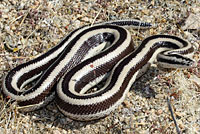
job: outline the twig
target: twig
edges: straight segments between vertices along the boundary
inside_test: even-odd
[[[22,21],[20,23],[19,27],[21,27],[24,22],[25,18],[29,15],[28,14],[27,12],[23,17]]]
[[[178,126],[175,118],[173,112],[170,101],[169,97],[168,96],[167,101],[169,110],[171,114],[173,120],[176,127],[177,134],[181,134],[180,131],[179,127]]]
[[[94,24],[97,18],[102,10],[102,8],[101,8],[93,20],[93,23],[92,21],[91,26]]]

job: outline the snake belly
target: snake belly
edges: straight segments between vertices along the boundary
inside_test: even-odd
[[[8,72],[3,81],[3,93],[13,99],[17,101],[19,106],[23,108],[24,111],[30,111],[38,109],[51,102],[54,98],[56,96],[55,102],[61,112],[72,119],[85,121],[98,119],[107,115],[123,102],[124,99],[131,86],[139,75],[143,67],[157,59],[161,66],[174,68],[179,67],[184,67],[188,68],[194,66],[195,62],[190,58],[194,51],[192,45],[188,42],[178,37],[169,35],[156,35],[146,38],[136,50],[134,50],[134,46],[129,31],[124,27],[129,26],[145,28],[153,27],[150,23],[145,23],[135,20],[118,20],[120,21],[115,21],[100,23],[93,26],[84,26],[75,30],[68,35],[56,46],[47,52],[33,60],[18,66]],[[96,91],[91,93],[86,92],[106,78],[108,72],[111,72],[105,83],[105,85]],[[35,84],[30,88],[26,90],[23,90],[26,85],[35,80]]]

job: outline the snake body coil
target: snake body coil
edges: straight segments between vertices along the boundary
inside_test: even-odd
[[[20,65],[8,72],[3,81],[3,93],[13,99],[17,101],[19,106],[23,108],[24,111],[29,111],[37,109],[45,105],[53,99],[56,93],[56,103],[61,112],[72,119],[81,120],[91,120],[100,118],[106,116],[118,106],[124,99],[131,86],[138,76],[139,77],[147,65],[157,59],[158,64],[164,67],[176,68],[178,67],[187,68],[192,67],[196,64],[192,59],[188,58],[193,54],[194,50],[190,43],[175,36],[167,35],[156,35],[146,38],[136,50],[134,50],[133,44],[130,33],[124,27],[129,26],[143,28],[148,28],[153,26],[149,23],[146,23],[135,20],[121,20],[117,21],[114,21],[96,24],[93,26],[86,26],[76,29],[68,35],[56,46],[47,52],[33,60]],[[95,92],[91,93],[87,91],[106,78],[107,76],[108,77],[104,86]],[[36,81],[32,87],[27,90],[21,90],[32,81]],[[109,78],[108,75],[108,72],[110,72]]]

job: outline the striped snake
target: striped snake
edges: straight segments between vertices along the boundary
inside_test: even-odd
[[[117,20],[115,21],[100,23],[90,26],[84,26],[73,31],[66,36],[59,44],[40,56],[26,63],[20,65],[8,72],[3,81],[3,93],[10,98],[17,101],[18,105],[25,111],[30,111],[38,109],[49,103],[55,98],[56,105],[63,114],[73,119],[85,121],[89,120],[98,119],[107,115],[122,103],[133,82],[145,72],[148,65],[156,60],[159,65],[166,68],[188,68],[193,67],[197,64],[190,58],[193,55],[194,49],[190,43],[178,37],[169,35],[155,35],[144,39],[138,48],[134,50],[134,46],[129,31],[124,27],[143,28],[149,28],[153,26],[151,23],[142,22],[137,20]],[[98,88],[99,83],[102,83],[104,80],[105,85]],[[92,92],[88,91],[95,90]]]

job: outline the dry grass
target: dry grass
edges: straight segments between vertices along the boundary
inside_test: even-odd
[[[83,25],[100,21],[112,20],[126,18],[138,18],[141,20],[151,22],[157,24],[157,28],[143,31],[130,29],[134,42],[138,45],[145,37],[156,34],[170,34],[179,36],[186,39],[196,46],[200,45],[200,31],[199,27],[192,30],[183,30],[184,23],[190,14],[200,14],[200,1],[196,0],[188,0],[182,1],[170,0],[166,2],[159,0],[143,1],[137,0],[130,2],[105,0],[87,1],[53,0],[14,0],[2,0],[0,4],[0,81],[2,81],[3,77],[9,70],[18,65],[34,58],[58,43],[64,35],[77,28]],[[0,95],[0,133],[55,133],[128,133],[143,134],[150,133],[154,134],[159,133],[167,134],[176,133],[176,128],[167,105],[167,98],[170,98],[171,105],[179,128],[181,133],[192,134],[200,134],[200,68],[198,64],[197,68],[185,70],[181,69],[174,70],[170,72],[158,72],[157,68],[151,67],[145,76],[133,85],[134,90],[129,92],[125,101],[114,113],[103,119],[97,121],[87,122],[81,122],[73,121],[62,115],[58,110],[53,103],[41,110],[28,113],[19,113],[15,103],[5,101],[2,95]],[[156,92],[155,97],[145,97],[145,90],[148,85]],[[198,62],[200,54],[198,49],[194,58]],[[195,23],[200,21],[197,19]],[[8,47],[6,50],[5,45]]]

